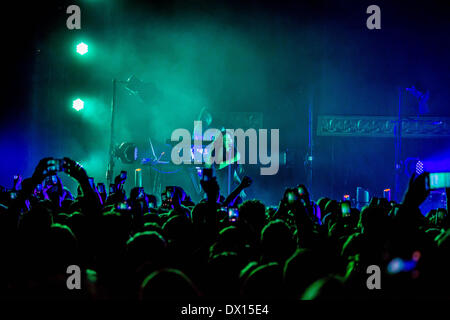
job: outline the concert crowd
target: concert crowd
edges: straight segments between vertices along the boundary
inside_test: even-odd
[[[0,291],[1,299],[63,299],[86,300],[120,299],[135,300],[189,300],[254,299],[277,300],[427,298],[449,298],[450,272],[450,226],[447,208],[438,208],[422,214],[419,208],[430,192],[425,188],[426,173],[412,177],[401,203],[373,197],[368,205],[359,210],[351,203],[325,197],[311,200],[307,186],[300,184],[281,190],[271,190],[281,198],[277,206],[266,206],[260,199],[242,200],[239,193],[252,185],[251,177],[244,177],[238,187],[227,197],[222,196],[216,178],[205,170],[201,184],[205,197],[195,204],[181,186],[167,187],[162,200],[137,186],[127,195],[123,187],[127,175],[119,174],[107,190],[104,185],[93,183],[85,169],[74,160],[45,158],[40,161],[31,177],[24,179],[16,177],[13,189],[2,189],[0,201]],[[73,195],[61,182],[60,175],[68,175],[78,182],[77,195]],[[68,270],[69,266],[79,266],[79,287],[70,287],[77,281]]]

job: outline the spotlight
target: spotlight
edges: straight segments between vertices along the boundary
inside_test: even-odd
[[[78,98],[79,99],[74,100],[72,106],[76,111],[79,111],[83,109],[84,107],[84,101]]]
[[[390,203],[391,199],[391,189],[389,188],[385,188],[383,191],[383,197],[387,199]]]
[[[127,142],[122,142],[115,150],[115,156],[120,159],[123,163],[130,164],[136,162],[138,157],[138,149],[136,144],[135,143]]]
[[[422,174],[425,170],[425,167],[423,162],[418,158],[407,158],[405,161],[405,169],[408,176],[410,176],[414,173],[416,173],[418,175]]]
[[[126,83],[125,88],[130,94],[135,96],[143,102],[147,103],[152,100],[152,98],[156,96],[158,92],[156,88],[153,84],[149,83],[142,82],[141,80],[134,75],[132,75],[128,80],[123,83]]]
[[[80,43],[76,46],[76,52],[81,55],[83,55],[87,53],[88,51],[88,45],[82,42]]]
[[[132,75],[126,82],[126,89],[130,91],[129,92],[136,95],[137,94],[144,88],[144,85],[142,81],[134,75]]]
[[[424,172],[424,165],[419,159],[416,164],[416,174],[420,175],[421,174]]]

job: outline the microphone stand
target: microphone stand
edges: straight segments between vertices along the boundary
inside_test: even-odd
[[[398,119],[395,128],[395,174],[394,195],[396,201],[400,201],[400,182],[402,166],[401,161],[402,137],[402,94],[403,88],[399,88],[399,92],[398,115]]]
[[[122,81],[115,79],[112,80],[113,86],[112,98],[111,109],[110,134],[109,158],[109,162],[107,167],[106,178],[109,185],[113,183],[114,167],[115,164],[114,159],[114,132],[115,116],[117,105],[116,107],[117,101],[117,83],[128,83],[128,81]]]

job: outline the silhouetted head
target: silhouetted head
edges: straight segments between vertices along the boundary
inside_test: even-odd
[[[239,222],[245,223],[251,227],[254,231],[259,233],[265,225],[265,205],[261,201],[257,200],[247,200],[239,206]]]
[[[281,266],[277,263],[272,262],[258,267],[253,270],[244,281],[241,291],[241,295],[245,297],[252,298],[263,298],[280,299],[284,297],[283,282],[283,271]]]
[[[317,280],[307,288],[302,296],[301,300],[336,300],[345,299],[343,281],[337,277],[332,276],[328,277]]]
[[[136,267],[144,263],[159,264],[164,258],[165,252],[167,245],[166,241],[159,233],[152,231],[147,231],[143,232],[137,233],[127,241],[127,257],[130,261],[128,262],[132,265]]]
[[[289,228],[285,222],[281,220],[272,221],[264,227],[261,234],[262,256],[262,261],[267,262],[278,262],[284,264],[285,260],[292,255],[296,247],[296,245],[291,232]]]
[[[381,208],[375,207],[371,207],[367,206],[362,209],[359,220],[358,225],[363,233],[370,235],[379,234],[386,230],[388,225],[389,220],[387,214]]]
[[[48,235],[48,241],[46,247],[42,249],[47,253],[42,256],[48,263],[47,270],[60,273],[64,273],[66,269],[69,265],[79,264],[78,245],[77,239],[69,227],[61,224],[53,224]]]
[[[30,211],[24,214],[20,222],[20,229],[26,233],[40,233],[48,231],[51,226],[53,222],[52,212],[49,205],[48,201],[41,201],[34,206]]]
[[[320,252],[308,249],[297,249],[297,251],[285,262],[283,275],[285,284],[287,289],[287,294],[292,297],[297,298],[301,296],[304,291],[310,284],[324,275],[324,270],[327,262],[323,258]]]
[[[228,226],[220,231],[218,235],[217,240],[210,250],[210,254],[215,255],[224,252],[233,252],[240,253],[245,245],[245,242],[240,231],[236,226]]]
[[[164,269],[155,271],[145,278],[141,285],[139,295],[139,300],[164,300],[168,299],[172,300],[181,299],[191,299],[199,297],[200,293],[192,282],[182,271],[175,269]]]
[[[323,216],[325,212],[325,208],[327,204],[330,199],[326,197],[321,197],[317,202],[318,206],[319,206],[322,213]]]
[[[212,257],[209,261],[207,269],[207,285],[209,294],[214,297],[236,297],[239,293],[239,277],[240,271],[243,266],[241,258],[234,252],[223,252]]]
[[[192,231],[192,224],[190,220],[185,216],[180,215],[176,215],[169,218],[164,224],[162,228],[164,237],[170,241],[181,242],[190,240],[190,238]]]
[[[150,222],[153,223],[158,223],[156,224],[161,225],[161,220],[160,216],[156,213],[152,212],[149,212],[144,214],[143,219],[144,223]]]

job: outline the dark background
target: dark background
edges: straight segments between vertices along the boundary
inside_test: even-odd
[[[312,102],[314,114],[395,116],[398,108],[398,89],[420,83],[430,90],[430,114],[449,117],[449,22],[446,1],[205,1],[92,1],[6,4],[1,22],[4,33],[2,45],[3,71],[0,134],[0,184],[11,188],[13,174],[29,176],[40,158],[50,155],[57,157],[68,156],[80,161],[98,182],[104,182],[108,156],[110,109],[113,78],[126,80],[133,73],[148,84],[147,101],[140,101],[119,87],[116,140],[145,143],[150,136],[156,141],[165,141],[176,127],[191,129],[199,110],[205,106],[213,112],[243,111],[264,113],[264,128],[280,128],[280,148],[292,150],[299,155],[297,165],[281,169],[276,177],[255,177],[254,189],[268,203],[275,203],[285,185],[307,181],[302,157],[307,153],[307,105]],[[314,137],[315,147],[313,193],[316,198],[325,193],[335,197],[354,192],[357,186],[365,186],[375,194],[393,185],[394,138]],[[402,157],[441,158],[448,154],[450,143],[445,139],[405,139]],[[79,4],[82,14],[82,30],[66,29],[66,8],[71,4]],[[366,8],[375,3],[381,8],[381,30],[368,30]],[[73,48],[79,40],[90,44],[87,56],[78,56]],[[75,97],[85,98],[85,109],[77,113],[70,106]],[[413,115],[415,106],[412,100],[405,100],[405,112]],[[118,163],[116,170],[127,169],[131,173],[134,168]],[[257,168],[248,168],[254,174]]]

